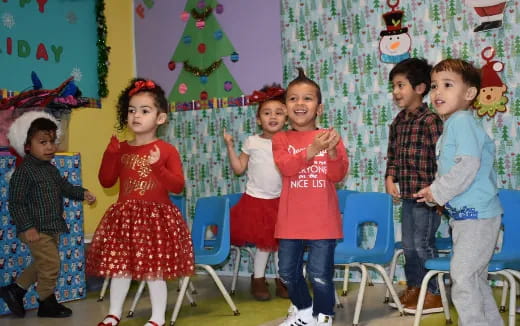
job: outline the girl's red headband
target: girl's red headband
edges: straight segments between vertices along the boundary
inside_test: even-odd
[[[262,103],[272,99],[283,95],[285,91],[285,90],[279,87],[271,87],[264,91],[255,91],[249,96],[248,97],[249,103]]]
[[[129,91],[129,95],[132,96],[138,92],[142,90],[153,89],[157,86],[156,85],[153,81],[149,80],[144,81],[140,80],[142,81],[137,81],[134,83],[134,87]]]

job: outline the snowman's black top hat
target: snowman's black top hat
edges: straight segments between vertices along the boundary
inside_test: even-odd
[[[405,13],[401,10],[393,10],[382,15],[385,22],[387,28],[388,29],[380,32],[380,36],[396,35],[408,32],[408,27],[402,27],[402,18]]]

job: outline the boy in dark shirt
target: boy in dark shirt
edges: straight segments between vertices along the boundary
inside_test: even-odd
[[[23,298],[29,287],[38,280],[37,290],[39,298],[38,317],[69,317],[73,312],[57,302],[54,292],[60,268],[60,258],[58,248],[60,233],[69,232],[66,223],[62,217],[63,209],[63,196],[76,200],[86,200],[90,204],[95,201],[95,196],[87,190],[78,186],[74,186],[61,176],[57,168],[51,162],[57,149],[56,141],[58,132],[57,122],[51,115],[35,111],[26,113],[18,118],[11,127],[8,136],[11,144],[20,156],[24,157],[22,162],[16,169],[11,178],[9,188],[9,211],[16,226],[18,238],[29,247],[33,258],[32,262],[16,280],[17,281],[0,289],[0,296],[7,304],[10,310],[19,317],[24,317],[25,313]]]
[[[423,98],[429,91],[431,82],[430,78],[431,66],[423,59],[411,58],[400,62],[390,71],[389,80],[393,86],[392,94],[396,105],[402,109],[391,124],[390,129],[385,180],[386,191],[396,200],[402,200],[402,242],[405,258],[405,273],[408,287],[400,297],[400,301],[406,307],[415,307],[422,280],[427,271],[424,266],[425,261],[436,256],[434,243],[436,231],[440,223],[440,218],[435,209],[423,203],[417,203],[412,195],[421,189],[431,184],[435,176],[436,168],[435,145],[442,132],[442,121],[435,113],[431,112],[426,104],[422,102]],[[424,307],[425,313],[442,312],[442,305],[437,283],[433,279],[429,285]],[[399,190],[395,184],[399,183]]]

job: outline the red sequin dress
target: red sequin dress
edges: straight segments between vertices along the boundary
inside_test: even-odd
[[[161,140],[157,140],[152,143],[140,146],[132,146],[125,142],[120,142],[120,150],[117,154],[106,149],[99,172],[100,183],[105,187],[111,187],[120,179],[120,188],[118,201],[109,207],[102,219],[95,233],[87,254],[87,273],[95,276],[106,277],[130,278],[137,280],[173,279],[178,277],[192,275],[194,271],[194,255],[190,232],[178,208],[170,202],[168,192],[180,193],[185,185],[181,161],[178,152],[175,147]],[[149,152],[156,146],[160,149],[160,160],[152,165],[148,163]]]

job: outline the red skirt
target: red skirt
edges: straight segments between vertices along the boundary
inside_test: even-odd
[[[128,200],[112,204],[104,215],[95,233],[87,254],[86,273],[101,277],[111,277],[130,278],[136,280],[167,280],[184,276],[188,276],[194,274],[194,260],[193,247],[190,232],[178,208],[172,205],[138,200]]]
[[[278,248],[278,241],[274,237],[279,202],[279,198],[271,199],[261,199],[250,196],[244,193],[238,203],[231,208],[230,216],[231,230],[231,242],[233,245],[242,246],[246,244],[253,244],[258,248],[268,251],[276,251]]]

